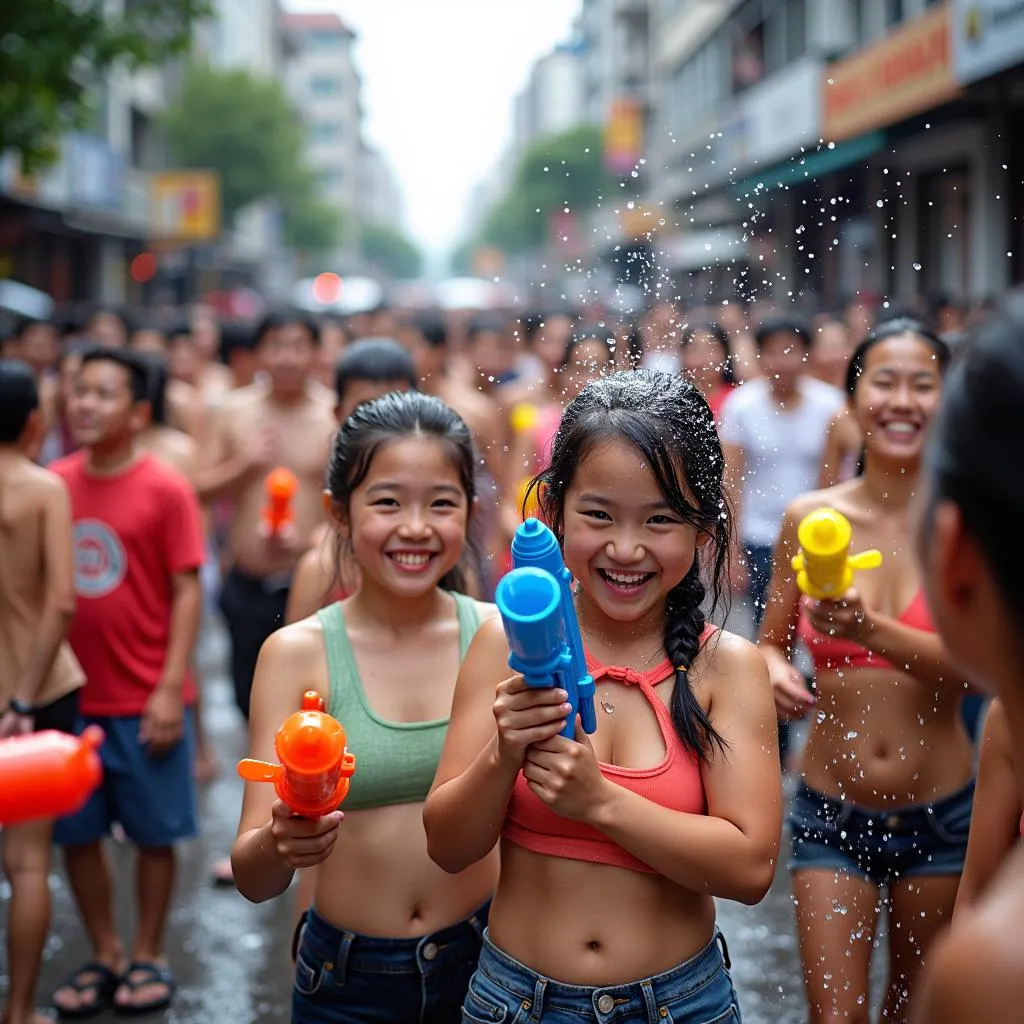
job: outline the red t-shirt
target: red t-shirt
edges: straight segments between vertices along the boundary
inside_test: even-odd
[[[49,468],[64,479],[70,492],[73,520],[77,608],[69,632],[69,642],[88,679],[79,699],[82,713],[92,716],[140,716],[163,671],[169,637],[173,597],[172,576],[201,568],[205,557],[200,507],[191,485],[181,473],[148,454],[141,455],[123,472],[113,476],[96,476],[87,471],[86,452],[78,452],[52,463]],[[183,698],[188,705],[195,700],[195,684],[189,673],[184,681]]]

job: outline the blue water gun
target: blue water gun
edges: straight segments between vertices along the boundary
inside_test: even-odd
[[[547,687],[558,686],[567,692],[572,711],[561,734],[571,739],[575,737],[575,717],[579,713],[584,731],[592,735],[597,727],[594,703],[594,681],[587,669],[582,641],[571,590],[571,574],[565,566],[556,537],[551,530],[535,518],[529,518],[518,527],[511,545],[513,569],[501,579],[496,588],[495,602],[499,610],[510,649],[509,667],[522,675],[528,686]]]

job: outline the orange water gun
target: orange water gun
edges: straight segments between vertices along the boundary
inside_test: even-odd
[[[877,550],[873,549],[850,555],[852,535],[852,529],[848,519],[834,508],[823,507],[813,511],[803,518],[798,527],[799,552],[792,560],[792,566],[797,572],[798,588],[806,595],[819,600],[838,600],[851,588],[854,570],[873,569],[882,563],[882,554]]]
[[[319,818],[335,810],[346,798],[356,765],[355,757],[347,751],[347,737],[341,724],[323,710],[325,702],[315,690],[304,693],[300,711],[289,716],[276,732],[275,749],[280,764],[274,764],[252,759],[244,759],[238,763],[238,774],[248,782],[273,782],[278,796],[297,816]]]
[[[292,524],[294,519],[294,497],[298,489],[299,483],[295,474],[285,467],[278,467],[267,475],[264,486],[267,499],[262,518],[263,526],[268,536],[278,536]]]
[[[51,730],[0,741],[0,825],[9,826],[36,819],[61,817],[79,811],[102,781],[102,767],[98,751],[104,740],[103,729],[92,724],[78,737]]]

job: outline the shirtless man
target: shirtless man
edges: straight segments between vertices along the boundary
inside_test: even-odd
[[[412,355],[420,382],[421,390],[440,399],[462,417],[471,431],[479,460],[477,487],[479,506],[474,522],[473,538],[488,559],[495,559],[500,545],[497,510],[504,497],[500,486],[506,477],[507,415],[494,399],[451,375],[447,371],[448,336],[444,323],[438,317],[420,316],[406,319],[397,329],[397,339]]]
[[[58,477],[32,463],[26,454],[42,429],[38,390],[28,365],[0,359],[0,710],[0,739],[49,728],[74,733],[78,707],[78,692],[85,678],[65,639],[75,606],[71,508],[66,487]],[[37,976],[50,920],[49,866],[53,821],[45,820],[3,827],[3,871],[11,887],[7,937],[9,980],[6,1004],[0,1017],[4,1024],[40,1024],[51,1019],[34,1011]]]
[[[270,633],[283,624],[290,583],[298,560],[309,547],[313,529],[322,522],[323,477],[334,427],[333,395],[314,378],[319,340],[316,324],[304,314],[287,312],[269,315],[257,330],[256,351],[266,379],[224,395],[213,417],[206,462],[198,474],[197,489],[203,502],[222,496],[232,499],[234,512],[227,541],[228,568],[220,600],[232,644],[231,668],[238,708],[247,718],[252,679],[260,648]],[[270,537],[262,528],[266,474],[276,467],[287,467],[297,476],[299,487],[294,499],[292,529]]]

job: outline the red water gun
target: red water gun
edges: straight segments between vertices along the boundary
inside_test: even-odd
[[[276,732],[275,749],[280,764],[274,764],[252,759],[244,759],[238,763],[238,774],[248,782],[272,782],[279,797],[297,816],[319,818],[335,810],[345,800],[356,765],[355,757],[347,751],[347,737],[341,724],[323,710],[325,702],[316,691],[310,690],[304,694],[300,711],[289,716]]]
[[[82,807],[102,781],[102,767],[98,751],[104,740],[104,734],[100,726],[90,725],[79,738],[53,730],[0,741],[0,825],[8,826],[36,819],[55,818],[74,813]]]
[[[267,500],[263,511],[262,522],[264,530],[268,536],[279,536],[292,525],[294,518],[294,498],[299,486],[298,477],[286,467],[278,467],[267,475],[264,485]]]

